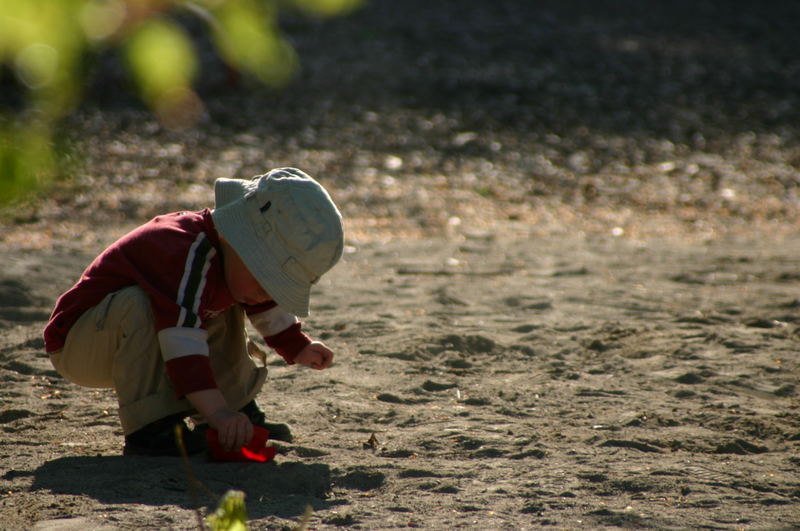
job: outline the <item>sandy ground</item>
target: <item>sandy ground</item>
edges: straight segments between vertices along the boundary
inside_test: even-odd
[[[466,7],[377,1],[350,19],[326,22],[289,21],[286,26],[305,61],[300,85],[283,95],[253,93],[252,87],[225,87],[210,74],[204,83],[209,118],[192,131],[166,132],[122,93],[96,98],[68,122],[83,165],[79,174],[41,198],[3,212],[0,261],[0,529],[197,529],[195,507],[205,514],[228,489],[245,491],[251,529],[290,529],[310,505],[312,529],[617,529],[797,529],[800,525],[800,411],[797,347],[800,331],[800,239],[797,235],[800,156],[795,17],[799,9],[793,3],[677,2],[668,8],[642,8],[639,2],[463,2]],[[124,457],[113,392],[78,388],[56,375],[43,351],[41,331],[56,297],[72,284],[96,253],[126,231],[159,212],[209,206],[215,176],[249,176],[288,163],[302,167],[325,182],[347,217],[348,245],[344,259],[317,287],[305,329],[338,351],[335,366],[320,372],[285,366],[276,355],[268,359],[270,377],[258,400],[270,418],[292,424],[296,437],[270,464],[221,464],[194,457],[190,469],[211,494],[192,490],[180,459]],[[114,71],[104,71],[94,91],[115,83]]]
[[[559,528],[640,527],[656,528],[789,529],[800,525],[797,324],[797,258],[800,241],[785,241],[778,246],[751,241],[712,242],[701,246],[627,241],[615,238],[547,238],[483,234],[478,237],[368,244],[353,250],[319,288],[309,330],[339,351],[336,365],[324,373],[289,367],[272,358],[270,380],[258,400],[272,417],[292,423],[298,436],[270,465],[216,464],[197,456],[192,463],[195,475],[217,496],[229,489],[245,490],[253,529],[280,529],[297,521],[307,504],[313,506],[312,528],[524,529],[547,525]],[[195,528],[191,490],[179,459],[123,458],[113,393],[76,388],[53,373],[38,335],[48,301],[65,282],[63,272],[77,272],[87,256],[54,251],[18,254],[4,272],[2,287],[5,327],[2,343],[2,528],[19,530],[40,521],[38,529]],[[204,508],[213,501],[200,495]]]

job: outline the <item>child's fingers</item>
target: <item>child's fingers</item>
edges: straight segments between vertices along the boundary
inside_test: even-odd
[[[235,450],[241,447],[248,442],[245,438],[246,436],[246,426],[240,421],[236,423],[234,429],[234,433],[231,442],[231,450]]]
[[[227,424],[221,433],[220,442],[224,449],[228,451],[236,450],[249,443],[253,436],[253,425],[242,413]]]
[[[239,436],[236,442],[236,445],[234,449],[237,449],[248,444],[253,436],[253,425],[248,421],[243,424],[240,428],[238,434]]]
[[[246,427],[239,425],[234,430],[227,449],[231,451],[236,450],[247,444],[252,437],[247,437],[247,432]]]
[[[320,352],[316,352],[315,358],[312,364],[312,368],[318,370],[325,369],[326,365],[324,353]]]

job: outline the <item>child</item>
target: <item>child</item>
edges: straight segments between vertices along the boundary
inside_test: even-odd
[[[248,354],[244,315],[265,340],[285,361],[324,370],[332,364],[333,351],[303,334],[298,316],[308,316],[310,287],[340,260],[343,248],[343,227],[340,213],[322,186],[299,169],[281,168],[250,180],[220,179],[215,182],[215,209],[161,215],[119,239],[95,259],[76,284],[60,297],[44,332],[46,350],[58,373],[81,386],[115,389],[125,438],[124,455],[180,455],[173,432],[179,424],[187,451],[194,454],[206,448],[202,429],[189,430],[184,417],[195,414],[217,431],[224,450],[236,450],[251,440],[254,424],[268,429],[272,438],[291,441],[291,433],[285,424],[269,424],[254,401],[266,379],[266,369],[257,367]]]

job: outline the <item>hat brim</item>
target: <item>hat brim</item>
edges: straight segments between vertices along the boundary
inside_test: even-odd
[[[219,233],[235,250],[253,276],[263,288],[280,307],[296,316],[304,317],[309,314],[311,284],[300,282],[286,273],[286,264],[279,263],[274,255],[269,252],[269,245],[265,246],[263,240],[256,236],[257,230],[244,209],[239,205],[250,188],[240,185],[241,181],[226,180],[215,187],[216,203],[221,206],[213,211],[212,218]]]
[[[237,179],[229,179],[221,178],[216,180],[214,188],[215,198],[215,208],[220,208],[244,198],[245,195],[254,188],[254,182]]]

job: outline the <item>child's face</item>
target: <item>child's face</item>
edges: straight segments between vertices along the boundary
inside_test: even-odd
[[[223,239],[221,239],[223,250],[223,266],[226,283],[231,294],[236,302],[252,305],[268,302],[272,300],[271,296],[266,292],[252,275],[239,256],[231,246]]]

